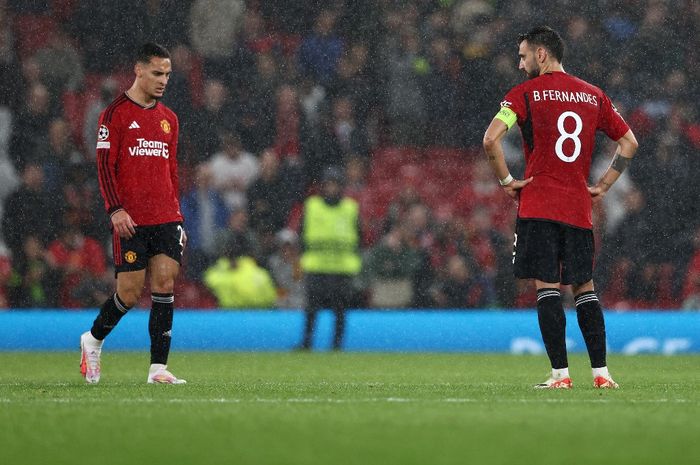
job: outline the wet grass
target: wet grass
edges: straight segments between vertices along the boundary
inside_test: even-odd
[[[696,445],[700,430],[700,356],[664,356],[610,357],[611,371],[623,388],[615,392],[592,389],[590,371],[583,356],[570,360],[575,389],[568,391],[535,391],[530,385],[545,379],[548,369],[544,357],[497,355],[429,354],[220,354],[175,352],[171,357],[172,372],[189,380],[183,387],[146,385],[147,354],[104,353],[102,383],[86,386],[77,371],[78,353],[0,353],[0,464],[73,464],[78,463],[123,464],[163,463],[178,464],[555,464],[700,464],[700,449]]]

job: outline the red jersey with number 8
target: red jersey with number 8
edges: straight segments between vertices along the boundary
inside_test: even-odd
[[[623,137],[629,127],[602,90],[582,80],[562,72],[551,72],[526,81],[509,91],[501,105],[515,112],[522,136],[526,165],[525,178],[533,177],[533,181],[521,189],[518,211],[518,218],[550,220],[581,228],[592,229],[592,213],[591,200],[587,185],[597,129],[603,131],[607,136],[616,141]]]
[[[97,167],[101,191],[109,214],[123,208],[138,226],[154,225],[182,221],[178,197],[178,177],[177,162],[178,120],[174,112],[159,102],[146,108],[131,100],[126,94],[122,94],[109,105],[100,116],[97,143]]]

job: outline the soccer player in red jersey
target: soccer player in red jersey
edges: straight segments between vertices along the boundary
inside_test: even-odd
[[[103,341],[124,315],[137,303],[145,283],[146,269],[149,270],[152,301],[149,323],[151,346],[151,362],[147,383],[181,384],[186,381],[177,378],[166,368],[170,347],[174,300],[174,281],[178,273],[186,239],[178,197],[177,146],[179,125],[177,115],[158,101],[163,95],[171,73],[170,53],[160,45],[149,43],[139,49],[134,65],[135,79],[133,85],[109,105],[100,115],[97,142],[97,168],[100,187],[112,225],[114,261],[117,285],[116,292],[103,304],[91,330],[81,335],[81,372],[88,383],[98,383],[100,376],[100,357]]]
[[[560,284],[571,284],[575,299],[578,323],[583,335],[591,362],[595,388],[618,388],[606,368],[606,337],[603,313],[595,292],[592,278],[594,249],[592,227],[592,203],[600,201],[629,164],[638,146],[635,136],[602,90],[563,71],[564,44],[559,34],[549,27],[540,26],[518,37],[520,66],[529,79],[509,91],[501,103],[501,108],[486,130],[483,143],[491,167],[507,194],[519,203],[513,257],[515,277],[525,279],[534,279],[536,283],[538,320],[545,347],[552,366],[552,376],[537,388],[572,388],[565,343],[565,317],[560,294]],[[522,134],[526,165],[524,180],[513,179],[504,158],[501,139],[516,122]],[[618,143],[612,163],[597,183],[590,188],[587,184],[597,129]]]

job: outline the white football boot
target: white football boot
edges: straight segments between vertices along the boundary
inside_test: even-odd
[[[102,341],[97,341],[89,331],[82,334],[80,340],[81,354],[80,371],[88,384],[96,384],[99,382],[101,373],[101,363],[100,361],[102,345]]]
[[[594,378],[593,385],[594,388],[603,389],[618,389],[619,387],[618,383],[617,383],[610,377],[598,376]]]
[[[186,380],[175,377],[171,372],[167,370],[167,365],[159,364],[152,364],[149,370],[149,374],[147,379],[147,383],[152,384],[185,384]]]
[[[549,379],[542,383],[534,385],[534,389],[573,389],[573,383],[571,378],[567,377],[556,379],[550,377]]]

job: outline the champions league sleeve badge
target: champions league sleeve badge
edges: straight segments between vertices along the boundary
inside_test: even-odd
[[[109,137],[109,132],[108,128],[104,125],[100,125],[100,126],[98,130],[98,140],[100,141],[104,141],[108,139]]]

